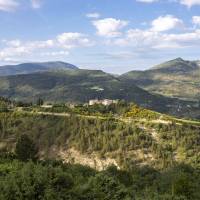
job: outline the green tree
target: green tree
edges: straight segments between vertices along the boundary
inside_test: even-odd
[[[7,107],[6,103],[2,102],[0,102],[0,112],[7,112],[8,110],[8,105]]]
[[[43,99],[39,98],[37,101],[37,105],[40,106],[42,106],[44,103]]]
[[[22,161],[35,160],[36,160],[36,157],[38,152],[36,147],[34,143],[28,136],[29,135],[23,134],[18,140],[16,146],[15,152],[18,159]]]

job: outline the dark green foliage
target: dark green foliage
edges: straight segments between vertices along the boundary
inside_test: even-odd
[[[149,152],[156,159],[150,164],[161,169],[172,166],[178,161],[192,164],[194,166],[200,166],[199,143],[200,145],[200,128],[194,125],[158,124],[144,124],[126,123],[116,119],[109,118],[79,117],[72,114],[70,117],[63,117],[44,115],[12,113],[2,113],[0,116],[0,136],[2,143],[6,143],[6,149],[9,150],[13,149],[13,145],[22,134],[25,133],[32,139],[39,149],[40,152],[43,152],[45,157],[49,157],[52,148],[74,148],[79,151],[85,153],[97,152],[103,159],[107,153],[111,153],[118,163],[125,168],[130,168],[135,161],[146,162],[137,157],[137,154],[133,156],[132,152],[139,151],[144,154]],[[151,135],[152,128],[157,135],[157,139]],[[146,126],[146,130],[142,129]]]
[[[9,100],[5,98],[1,97],[0,98],[0,113],[3,112],[8,112],[9,110],[9,108],[12,102]]]
[[[138,122],[126,123],[118,119],[107,117],[99,117],[77,116],[71,113],[71,116],[65,117],[14,112],[0,114],[0,133],[1,143],[7,143],[7,151],[11,151],[14,143],[18,140],[16,147],[16,153],[18,159],[26,162],[17,161],[15,155],[8,153],[0,153],[0,192],[0,199],[7,200],[43,199],[50,200],[132,200],[200,200],[200,195],[199,189],[200,185],[200,156],[199,158],[200,128],[195,124],[176,124],[175,122],[170,124],[157,124],[145,123],[145,130],[143,129],[144,124]],[[29,159],[35,161],[37,153],[34,143],[38,146],[40,152],[44,152],[44,156],[48,157],[52,148],[74,148],[84,153],[89,153],[98,152],[102,157],[106,157],[109,153],[115,159],[121,168],[119,171],[116,166],[111,166],[106,170],[101,172],[79,165],[64,164],[60,161],[45,160],[36,162],[29,161]],[[158,168],[157,170],[147,166],[139,167],[137,160],[131,152],[141,151],[150,153],[155,157],[156,161],[150,165]],[[157,132],[157,141],[148,131],[152,129]],[[179,164],[182,162],[188,164]]]
[[[44,103],[43,99],[40,98],[38,99],[36,104],[39,106],[42,106]]]
[[[28,162],[24,163],[16,160],[0,157],[0,199],[5,200],[24,200],[28,199],[47,200],[199,200],[200,196],[199,188],[200,184],[200,179],[199,170],[188,166],[189,165],[180,165],[161,172],[145,167],[141,168],[135,167],[134,171],[124,171],[111,167],[104,171],[98,172],[90,168],[79,165],[63,164],[62,162],[54,161],[42,161],[38,163]]]
[[[5,103],[1,102],[0,103],[0,112],[8,112],[8,107]]]
[[[61,147],[67,143],[69,147],[74,147],[82,152],[87,152],[98,151],[103,153],[115,151],[120,149],[125,151],[126,150],[133,150],[138,148],[149,147],[152,145],[152,138],[148,135],[142,130],[133,125],[128,125],[124,123],[110,118],[106,119],[84,118],[75,116],[67,117],[46,116],[30,115],[31,114],[25,115],[26,114],[18,115],[14,114],[4,114],[0,120],[0,137],[3,139],[8,139],[11,137],[15,137],[25,132],[36,142],[40,150],[44,150],[47,152],[54,145]]]
[[[25,134],[21,135],[17,142],[15,152],[18,159],[22,161],[35,160],[37,155],[37,149],[35,145],[31,139]]]

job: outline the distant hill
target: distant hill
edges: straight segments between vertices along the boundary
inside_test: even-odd
[[[77,102],[86,102],[90,99],[97,98],[105,98],[134,100],[138,99],[141,103],[145,103],[145,101],[151,101],[154,96],[134,85],[129,86],[123,83],[119,80],[113,76],[102,71],[98,70],[83,70],[79,69],[77,70],[61,70],[35,73],[31,74],[20,75],[1,77],[0,80],[0,95],[13,99],[19,100],[32,101],[36,100],[40,97],[47,101],[51,101],[64,102],[68,101]],[[143,99],[147,96],[146,100]]]
[[[43,62],[39,63],[40,62],[36,63],[25,63],[17,65],[12,65],[0,66],[0,76],[5,76],[21,74],[28,74],[38,72],[53,70],[68,69],[78,69],[77,67],[71,64],[63,62]]]
[[[148,70],[144,71],[132,71],[122,75],[118,78],[121,80],[130,84],[135,84],[144,89],[150,92],[159,94],[171,97],[176,97],[181,99],[190,100],[200,100],[200,66],[199,61],[187,61],[180,58],[175,59],[156,66]]]
[[[16,101],[35,102],[40,98],[44,99],[47,102],[77,102],[83,103],[87,102],[91,99],[102,99],[106,98],[111,99],[121,99],[130,102],[134,102],[143,107],[152,109],[160,112],[169,113],[178,116],[186,116],[183,114],[187,113],[187,116],[194,116],[188,114],[191,109],[186,106],[191,102],[184,102],[177,99],[173,99],[157,95],[152,94],[140,88],[134,84],[132,84],[122,81],[116,77],[99,70],[86,70],[78,69],[76,70],[61,70],[45,72],[2,77],[0,79],[0,95]],[[195,117],[199,115],[198,112]]]

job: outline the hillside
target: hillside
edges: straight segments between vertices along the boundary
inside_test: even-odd
[[[25,63],[17,65],[12,65],[0,66],[0,76],[5,76],[21,74],[28,74],[38,72],[53,70],[66,69],[78,69],[77,67],[71,64],[62,62],[43,62],[39,63]]]
[[[180,101],[176,99],[172,99],[157,95],[153,95],[146,91],[134,85],[127,82],[124,82],[111,75],[99,70],[82,70],[59,70],[55,71],[21,75],[9,76],[0,78],[0,95],[16,101],[36,102],[40,98],[47,102],[87,102],[91,99],[102,99],[106,98],[111,99],[121,99],[134,102],[144,107],[153,109],[160,112],[164,112],[180,116],[185,116],[186,113],[189,118],[189,111],[192,111],[194,107],[193,103]],[[186,107],[190,104],[190,108]],[[198,116],[198,114],[193,117]]]
[[[45,101],[53,101],[64,102],[68,101],[75,102],[88,102],[89,99],[98,98],[106,98],[119,99],[123,98],[130,99],[134,97],[136,99],[144,96],[148,97],[153,98],[153,96],[134,85],[126,88],[118,79],[110,75],[99,70],[56,70],[58,71],[38,73],[23,75],[9,76],[0,78],[0,95],[12,98],[18,100],[33,101],[38,99],[39,97],[44,98]],[[145,101],[142,97],[141,103]]]
[[[39,152],[39,156],[42,158],[62,159],[66,162],[73,162],[89,166],[98,170],[102,170],[111,165],[115,165],[117,168],[124,169],[130,168],[135,165],[140,166],[147,165],[159,170],[164,169],[172,165],[172,162],[179,164],[184,163],[193,166],[198,166],[197,162],[200,151],[198,146],[200,126],[200,122],[196,121],[190,121],[179,119],[135,106],[131,106],[124,114],[118,114],[115,112],[110,112],[111,116],[103,115],[100,117],[94,113],[93,115],[88,115],[76,113],[67,114],[43,112],[33,111],[35,112],[28,111],[0,112],[0,136],[1,140],[0,145],[0,151],[13,151],[18,137],[25,133],[31,137],[37,145]]]
[[[154,200],[174,199],[181,200],[199,200],[200,194],[198,189],[200,184],[199,169],[199,157],[200,153],[199,144],[200,138],[199,134],[200,128],[200,122],[196,121],[190,121],[179,119],[149,110],[141,108],[135,105],[128,107],[120,114],[114,110],[119,111],[122,105],[116,105],[115,109],[110,113],[109,117],[99,110],[94,106],[86,108],[102,113],[102,118],[95,114],[90,116],[76,113],[66,114],[63,109],[63,116],[58,113],[43,113],[36,111],[36,107],[29,107],[30,111],[16,108],[9,112],[0,112],[0,187],[1,191],[0,196],[1,199],[15,199],[16,195],[23,196],[19,199],[31,199],[38,197],[37,199],[54,199],[58,200],[67,198],[76,200],[83,199],[95,199],[99,200],[110,199],[117,200],[121,199]],[[24,160],[24,155],[29,155],[30,149],[34,149],[34,160]],[[104,106],[104,111],[111,109]]]
[[[186,100],[200,100],[200,66],[198,61],[186,61],[178,57],[177,59],[169,61],[165,63],[156,66],[148,70],[144,71],[132,71],[122,75],[120,79],[128,83],[135,84],[144,89],[150,92],[159,94],[164,95],[170,97],[174,97]]]

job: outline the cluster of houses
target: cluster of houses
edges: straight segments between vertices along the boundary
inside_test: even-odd
[[[97,104],[99,104],[107,106],[113,104],[117,104],[118,102],[118,100],[102,99],[104,100],[92,99],[94,100],[90,100],[89,103],[90,106]]]
[[[84,106],[89,106],[87,105],[92,106],[97,104],[100,105],[108,106],[112,104],[116,104],[120,101],[119,100],[103,99],[102,100],[96,99],[92,99],[90,100],[89,101],[89,102],[84,104]],[[51,104],[44,104],[39,107],[46,108],[51,108],[54,106]],[[71,103],[67,103],[65,104],[71,108],[73,108],[77,105],[79,104]]]

